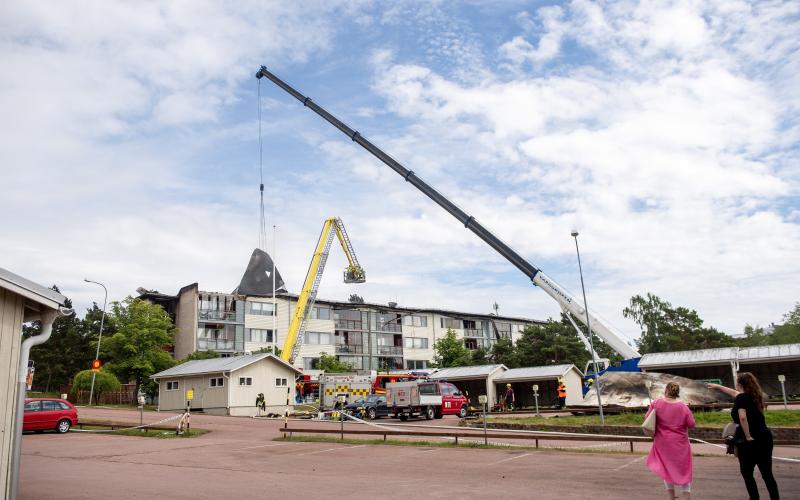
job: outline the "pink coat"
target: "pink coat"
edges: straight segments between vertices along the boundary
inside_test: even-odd
[[[654,407],[656,411],[656,431],[653,439],[653,443],[646,461],[648,468],[668,483],[682,485],[692,483],[692,459],[691,448],[688,437],[688,429],[696,427],[695,420],[687,405],[681,402],[671,403],[661,399],[653,402],[648,410],[648,416]]]

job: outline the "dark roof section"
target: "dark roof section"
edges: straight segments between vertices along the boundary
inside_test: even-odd
[[[256,248],[253,252],[245,272],[238,287],[232,292],[234,295],[267,297],[273,295],[273,283],[272,272],[274,264],[270,256],[263,250]],[[277,268],[275,268],[275,292],[287,293],[284,282]]]

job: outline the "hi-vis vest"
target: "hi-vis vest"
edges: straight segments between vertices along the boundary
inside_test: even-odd
[[[560,384],[558,387],[558,397],[561,398],[565,398],[566,396],[566,387],[564,384]]]

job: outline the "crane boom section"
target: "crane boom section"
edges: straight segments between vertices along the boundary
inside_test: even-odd
[[[397,161],[320,106],[269,71],[266,67],[262,66],[255,76],[259,78],[266,77],[342,132],[392,169],[407,181],[440,206],[527,276],[536,285],[541,287],[562,306],[574,313],[581,321],[585,321],[586,315],[584,308],[579,306],[571,295],[549,278],[541,277],[543,273],[478,222],[473,216],[469,215]],[[594,316],[591,320],[592,331],[623,356],[630,358],[639,356],[638,352],[627,344],[620,333]],[[574,312],[579,310],[584,311],[582,316]]]

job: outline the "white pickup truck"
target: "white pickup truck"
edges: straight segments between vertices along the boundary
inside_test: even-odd
[[[399,417],[402,422],[413,416],[423,416],[427,419],[440,418],[449,414],[458,415],[462,418],[466,417],[468,412],[468,401],[454,385],[443,381],[410,381],[390,383],[386,384],[386,397],[389,414],[395,417]]]

